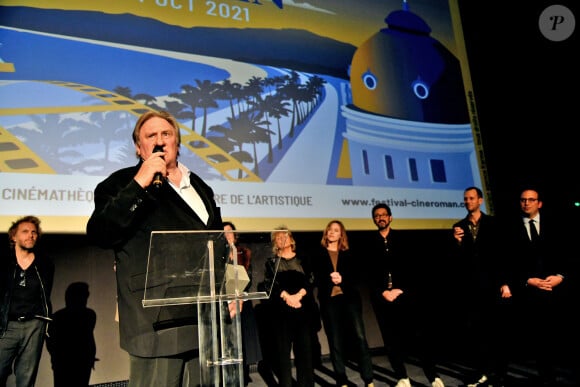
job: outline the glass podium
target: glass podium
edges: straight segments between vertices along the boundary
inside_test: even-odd
[[[243,301],[270,298],[271,282],[267,283],[263,281],[265,263],[275,258],[272,250],[271,235],[281,230],[249,231],[226,231],[222,230],[202,231],[155,231],[151,232],[145,287],[142,303],[143,307],[160,307],[196,304],[197,308],[198,326],[197,333],[199,342],[200,386],[243,386],[243,358],[240,310]],[[251,251],[251,258],[254,278],[249,278],[244,266],[238,263],[237,246],[243,246]],[[237,245],[229,245],[225,235],[232,232],[237,234]],[[278,262],[274,262],[274,267],[277,272]]]

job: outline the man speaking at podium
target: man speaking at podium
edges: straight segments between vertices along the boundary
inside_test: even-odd
[[[168,230],[217,230],[222,228],[220,209],[216,204],[213,191],[201,178],[177,161],[181,142],[180,130],[176,119],[167,112],[149,111],[140,116],[135,126],[132,136],[139,161],[136,166],[120,169],[98,184],[94,192],[95,208],[87,224],[87,235],[95,243],[101,247],[113,250],[115,255],[121,347],[130,354],[129,387],[145,386],[184,387],[195,386],[199,383],[198,362],[197,309],[195,305],[184,305],[144,308],[142,302],[144,291],[151,231]]]

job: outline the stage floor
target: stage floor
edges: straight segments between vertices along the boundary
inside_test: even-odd
[[[464,380],[470,375],[471,369],[459,361],[445,360],[438,364],[438,373],[447,387],[457,387],[464,386],[466,381],[472,384],[473,380]],[[504,386],[525,387],[533,387],[536,376],[532,363],[523,360],[517,363],[511,363],[508,372],[508,382]],[[395,386],[397,381],[394,377],[387,357],[382,353],[382,349],[373,349],[373,358],[375,381],[375,387]],[[327,355],[322,357],[322,366],[317,368],[315,373],[316,385],[328,387],[335,386],[333,375],[332,365]],[[419,366],[416,358],[411,357],[407,363],[407,369],[413,387],[431,387],[431,383],[427,379]],[[558,386],[566,387],[579,386],[571,364],[570,366],[563,366],[558,369]],[[354,363],[348,363],[347,372],[351,386],[364,386]],[[264,387],[268,385],[257,371],[257,367],[251,366],[251,381],[248,387]]]

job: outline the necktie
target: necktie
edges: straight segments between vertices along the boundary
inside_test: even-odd
[[[533,220],[529,220],[530,234],[530,238],[532,242],[534,242],[538,240],[538,233],[535,225],[535,221]]]

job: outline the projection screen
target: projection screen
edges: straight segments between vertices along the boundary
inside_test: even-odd
[[[179,161],[206,180],[214,190],[224,219],[233,220],[240,230],[267,229],[283,224],[295,230],[321,230],[330,219],[340,218],[349,229],[372,229],[371,207],[379,201],[391,205],[397,229],[443,229],[465,215],[463,189],[476,184],[488,195],[486,169],[457,0],[345,0],[341,1],[255,0],[242,1],[152,0],[117,1],[30,0],[1,2],[0,13],[0,230],[7,230],[12,220],[29,213],[42,217],[44,232],[82,233],[93,208],[93,189],[112,171],[138,163],[131,135],[137,116],[148,110],[168,110],[179,119],[182,138]]]

